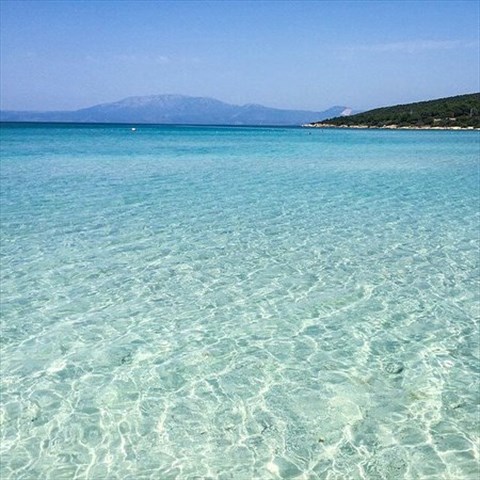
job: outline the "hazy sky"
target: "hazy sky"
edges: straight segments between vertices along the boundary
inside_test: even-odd
[[[339,104],[361,109],[479,91],[479,2],[475,0],[397,1],[314,1],[239,1],[45,0],[0,0],[1,108],[6,109],[31,110],[73,109],[121,99],[128,96],[170,93],[213,97],[232,103],[260,103],[268,106],[320,110]]]

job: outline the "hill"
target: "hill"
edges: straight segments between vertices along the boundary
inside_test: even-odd
[[[369,111],[347,117],[337,117],[311,123],[306,126],[319,127],[325,127],[330,126],[334,127],[399,128],[480,128],[480,93],[469,94],[414,103],[374,109]]]
[[[157,124],[236,125],[298,125],[339,115],[346,111],[348,107],[338,106],[320,112],[271,108],[255,104],[249,104],[241,106],[226,103],[212,98],[177,95],[155,95],[130,97],[117,102],[101,104],[74,111],[40,112],[0,111],[0,121],[21,122],[67,122],[90,123],[134,123]]]

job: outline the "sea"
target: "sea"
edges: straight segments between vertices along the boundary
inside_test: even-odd
[[[379,480],[418,479],[471,480],[478,478],[480,465],[480,273],[480,133],[475,131],[402,131],[248,127],[40,124],[1,124],[0,196],[1,244],[0,440],[1,480],[265,480],[274,479]]]

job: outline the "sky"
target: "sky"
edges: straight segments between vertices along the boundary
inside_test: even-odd
[[[336,104],[360,110],[480,91],[480,3],[476,0],[370,0],[331,1],[323,0],[218,1],[76,0],[0,0],[0,108],[11,110],[71,110],[139,95],[176,94],[213,97],[234,104],[256,103],[279,108],[323,110]]]

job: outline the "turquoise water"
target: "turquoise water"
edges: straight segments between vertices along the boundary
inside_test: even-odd
[[[421,131],[366,131],[248,128],[148,127],[104,126],[2,126],[1,187],[1,473],[2,480],[266,479],[474,479],[479,469],[480,390],[479,279],[479,136],[477,132]]]

